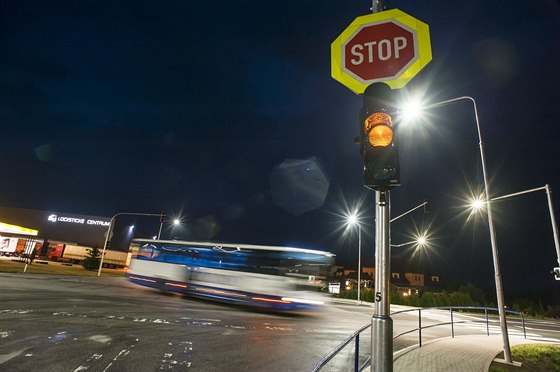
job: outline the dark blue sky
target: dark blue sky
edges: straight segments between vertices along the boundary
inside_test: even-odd
[[[163,230],[166,236],[261,244],[292,245],[336,252],[341,263],[356,262],[356,236],[342,238],[338,214],[344,206],[366,196],[364,256],[365,264],[373,263],[373,193],[363,189],[359,148],[353,144],[361,98],[330,77],[330,44],[355,17],[369,13],[369,1],[122,1],[0,1],[0,205],[104,216],[122,212],[165,212],[172,216],[182,212],[185,227],[180,231]],[[560,77],[560,6],[558,1],[386,1],[387,8],[399,8],[430,25],[433,60],[407,87],[407,91],[423,90],[431,102],[466,95],[477,99],[493,197],[550,184],[558,212],[560,141],[559,129]],[[493,284],[490,244],[483,218],[467,224],[460,197],[471,188],[480,190],[482,181],[477,138],[472,109],[466,102],[434,111],[429,126],[401,129],[401,187],[391,192],[393,216],[401,213],[429,198],[432,202],[431,214],[415,213],[393,225],[393,243],[404,242],[412,230],[431,223],[435,246],[429,257],[433,267],[447,276]],[[558,294],[558,284],[549,272],[557,263],[544,191],[496,204],[495,214],[506,291],[536,292],[544,288]],[[297,215],[278,206],[271,191],[271,175],[285,159],[316,160],[311,176],[305,173],[297,180],[312,190],[319,175],[330,182],[323,206]],[[159,222],[147,220],[139,233],[155,236]],[[292,204],[307,204],[310,195],[295,195]]]

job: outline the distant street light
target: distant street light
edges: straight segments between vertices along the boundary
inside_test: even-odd
[[[473,199],[471,202],[471,208],[475,210],[481,210],[485,205],[485,201],[481,199]]]
[[[107,228],[106,236],[102,251],[101,256],[100,262],[98,270],[98,278],[101,274],[101,271],[103,264],[105,254],[108,242],[111,238],[112,232],[114,225],[115,219],[117,216],[124,215],[147,216],[156,216],[161,217],[162,214],[152,214],[142,213],[126,212],[122,212],[116,214],[111,217],[108,229]],[[132,231],[135,226],[130,226],[128,231]]]
[[[164,222],[168,221],[166,218],[168,217],[162,212],[160,215],[160,225],[157,237],[157,240],[160,240],[161,236],[162,229]],[[172,222],[174,226],[177,226],[181,224],[181,220],[178,218],[176,218],[172,220],[174,222]]]
[[[486,165],[485,156],[477,108],[475,99],[469,96],[463,96],[427,105],[419,109],[417,104],[410,106],[403,106],[401,112],[402,116],[410,118],[409,114],[413,111],[417,113],[421,113],[421,111],[428,110],[462,101],[471,101],[474,111],[474,117],[476,124],[479,141],[480,154],[485,190],[484,199],[486,206],[493,258],[495,277],[495,283],[498,306],[504,353],[504,358],[507,364],[512,364],[511,354],[505,309],[502,281],[500,270],[499,259],[496,234],[493,222],[490,202],[490,193]]]
[[[417,237],[417,239],[412,241],[400,244],[391,244],[391,247],[395,247],[396,248],[408,245],[416,245],[418,249],[419,248],[426,246],[429,244],[427,237],[424,235]]]
[[[361,295],[360,297],[361,287],[361,239],[361,226],[358,220],[358,217],[356,213],[354,213],[348,216],[347,217],[347,224],[350,226],[357,226],[358,230],[358,267],[357,271],[358,285],[358,298],[357,296],[358,301],[361,301]]]

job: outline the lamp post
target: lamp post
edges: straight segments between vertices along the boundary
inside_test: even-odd
[[[161,233],[164,221],[166,217],[166,216],[162,211],[160,214],[160,224],[157,237],[157,240],[160,240]]]
[[[157,237],[157,240],[160,240],[162,229],[163,225],[166,220],[166,215],[164,214],[162,214],[160,218],[160,225]],[[175,218],[174,220],[173,218],[173,225],[176,226],[181,224],[181,220],[179,218]]]
[[[98,278],[101,274],[101,271],[103,264],[105,254],[108,242],[111,237],[113,228],[114,226],[115,218],[120,215],[124,215],[147,216],[156,216],[161,217],[162,214],[135,213],[133,212],[123,212],[115,214],[111,217],[108,229],[107,229],[105,241],[103,247],[99,266],[98,271]]]
[[[545,190],[547,196],[547,200],[551,223],[553,234],[554,241],[557,255],[557,260],[560,267],[560,244],[558,230],[553,207],[552,202],[550,187],[547,183],[546,185],[536,188],[526,190],[501,196],[492,198],[491,201],[495,201],[525,194],[538,191]],[[480,200],[474,200],[471,206],[475,209],[479,209],[483,206]]]
[[[356,214],[351,214],[353,215],[348,216],[347,221],[348,225],[352,226],[357,225],[358,231],[358,267],[357,271],[358,285],[358,294],[357,298],[361,303],[361,247],[361,225],[360,225]]]
[[[492,209],[490,203],[490,193],[486,166],[486,162],[478,114],[476,103],[475,99],[469,96],[463,96],[431,104],[423,108],[424,110],[431,109],[443,106],[462,101],[469,101],[473,104],[475,122],[476,122],[478,137],[485,192],[484,198],[486,206],[492,251],[497,299],[504,353],[504,358],[507,363],[512,364],[511,353],[505,313],[503,290],[496,235],[492,215]]]

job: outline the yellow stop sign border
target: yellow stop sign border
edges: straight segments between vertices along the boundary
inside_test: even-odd
[[[432,59],[431,44],[429,30],[429,26],[423,22],[397,9],[393,9],[358,17],[335,39],[331,45],[331,76],[357,94],[362,94],[367,86],[375,82],[383,82],[389,85],[393,89],[398,89],[403,87],[429,63]],[[346,71],[343,60],[344,56],[343,49],[346,43],[362,28],[370,24],[379,24],[386,20],[399,24],[404,29],[414,30],[415,40],[415,50],[418,54],[413,62],[396,76],[369,80],[363,80]]]

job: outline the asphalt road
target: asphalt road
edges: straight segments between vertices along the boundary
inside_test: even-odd
[[[370,305],[359,306],[352,302],[331,304],[321,312],[305,315],[270,314],[233,306],[174,295],[169,295],[129,283],[123,278],[95,278],[23,274],[0,274],[0,371],[160,371],[164,370],[231,371],[309,371],[313,365],[355,331],[370,322],[373,311]],[[560,341],[560,323],[548,321],[527,321],[527,338]],[[455,314],[455,335],[470,334],[486,334],[487,330],[483,316]],[[418,327],[417,311],[394,316],[394,335]],[[329,363],[325,371],[346,371],[352,364],[353,342],[350,347]],[[423,309],[422,326],[449,321],[449,312]],[[451,335],[451,326],[439,326],[423,330],[422,342]],[[394,339],[394,350],[398,351],[418,343],[418,331]],[[360,354],[367,355],[370,348],[369,334],[367,330],[360,342]],[[522,334],[520,321],[511,320],[510,333]],[[491,317],[490,334],[500,334],[499,324],[495,317]],[[393,306],[392,311],[401,309]]]
[[[323,312],[302,316],[263,313],[241,308],[174,295],[166,295],[157,291],[128,283],[125,278],[96,278],[11,274],[0,274],[0,371],[29,371],[38,370],[61,371],[151,371],[193,369],[199,371],[308,371],[322,357],[358,328],[369,321],[371,315],[354,311],[352,306],[330,307]]]

